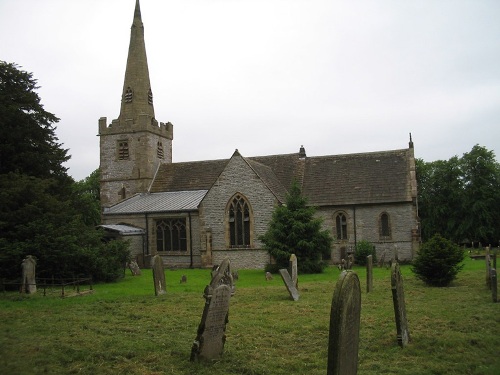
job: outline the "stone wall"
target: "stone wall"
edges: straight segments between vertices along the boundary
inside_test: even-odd
[[[253,249],[251,250],[226,250],[214,251],[212,254],[213,264],[221,264],[225,258],[229,258],[232,270],[247,269],[264,269],[267,264],[270,263],[270,257],[266,250],[262,250]]]

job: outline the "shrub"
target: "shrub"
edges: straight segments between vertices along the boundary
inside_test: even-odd
[[[428,241],[422,245],[417,256],[413,262],[411,270],[420,280],[424,281],[427,285],[440,287],[447,286],[455,279],[459,271],[463,268],[464,252],[459,246],[444,238],[440,235],[436,234]]]
[[[373,244],[366,240],[361,240],[363,241],[359,241],[356,245],[355,252],[355,262],[360,265],[366,265],[367,261],[366,258],[368,255],[372,255],[372,259],[373,263],[376,263],[377,259],[376,258],[376,254],[375,247]]]

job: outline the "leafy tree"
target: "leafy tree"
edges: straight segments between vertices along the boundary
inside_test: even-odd
[[[127,242],[105,243],[101,241],[103,233],[95,229],[96,220],[95,205],[96,190],[84,185],[94,185],[98,175],[92,175],[80,185],[74,183],[62,163],[70,158],[58,142],[53,124],[59,120],[52,114],[44,110],[36,93],[37,85],[31,74],[18,70],[16,65],[0,62],[0,276],[9,279],[16,279],[20,277],[22,259],[29,254],[38,259],[37,276],[71,277],[75,275],[93,275],[96,280],[110,281],[117,278],[128,253]]]
[[[97,226],[100,222],[101,207],[100,202],[100,170],[96,168],[89,176],[82,180],[75,183],[74,188],[75,194],[77,195],[78,209],[83,215],[83,221],[87,224]]]
[[[461,158],[455,156],[446,161],[440,160],[428,163],[417,158],[417,171],[419,214],[421,220],[422,236],[424,240],[431,238],[436,232],[455,242],[470,241],[488,243],[496,243],[500,237],[500,228],[497,224],[500,220],[500,165],[495,159],[494,153],[476,144],[469,153],[465,153]]]
[[[366,259],[368,255],[372,255],[372,260],[374,263],[377,261],[376,256],[375,246],[370,242],[366,240],[362,240],[358,242],[357,242],[355,250],[355,260],[357,264],[362,265],[366,265],[367,262]]]
[[[457,245],[436,233],[430,240],[422,244],[420,248],[417,256],[414,260],[411,268],[416,277],[420,279],[430,286],[436,286],[441,287],[449,285],[455,279],[457,274],[463,267],[464,251]]]
[[[267,231],[260,239],[263,243],[264,247],[275,260],[276,262],[275,268],[287,268],[291,254],[296,254],[300,273],[321,273],[326,265],[321,259],[325,256],[329,256],[332,239],[329,232],[321,229],[322,225],[322,219],[315,217],[315,207],[307,207],[307,201],[302,195],[298,183],[294,182],[286,198],[286,204],[278,207],[274,210],[272,218]]]

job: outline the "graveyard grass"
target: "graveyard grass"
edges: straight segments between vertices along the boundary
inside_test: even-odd
[[[322,275],[299,275],[299,301],[292,301],[279,275],[266,283],[263,271],[240,270],[236,293],[231,300],[223,359],[208,363],[189,362],[191,348],[204,306],[203,291],[210,278],[210,270],[166,270],[167,294],[155,296],[151,271],[144,269],[141,276],[132,277],[128,270],[124,279],[118,283],[94,285],[94,294],[61,299],[59,290],[50,291],[43,298],[40,288],[37,294],[27,296],[12,292],[0,294],[0,373],[7,374],[281,374],[326,374],[330,309],[335,283],[341,271],[332,266]],[[411,273],[409,266],[402,266],[409,329],[412,342],[405,348],[398,347],[390,281],[390,270],[375,267],[373,292],[366,294],[366,272],[364,267],[354,267],[361,281],[362,297],[361,324],[358,374],[500,374],[500,303],[494,304],[486,286],[484,261],[467,260],[464,269],[449,288],[428,288]],[[179,283],[182,274],[187,275],[187,284]]]

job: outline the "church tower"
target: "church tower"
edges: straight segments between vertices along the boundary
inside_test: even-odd
[[[107,125],[107,117],[99,118],[100,154],[100,164],[101,180],[100,187],[101,205],[105,207],[113,204],[134,194],[147,192],[161,163],[172,163],[172,150],[173,128],[171,123],[159,123],[155,118],[153,99],[153,94],[151,89],[144,37],[144,28],[141,17],[139,0],[136,0],[123,88],[121,99],[121,105],[119,117]]]

